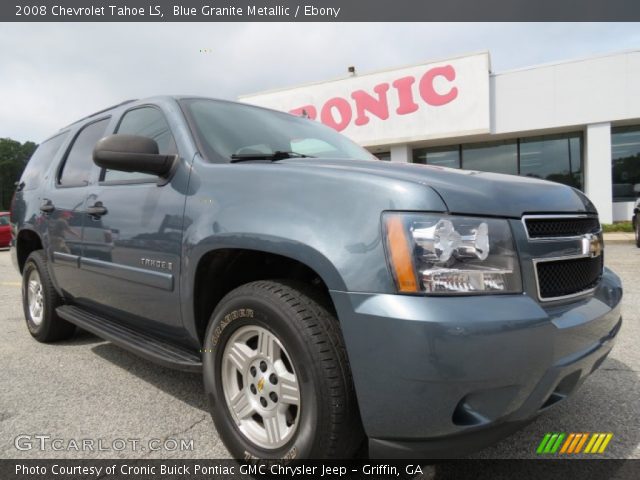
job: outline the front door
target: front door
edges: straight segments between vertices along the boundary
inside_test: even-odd
[[[179,278],[185,197],[184,193],[188,175],[187,170],[179,167],[168,184],[158,183],[158,177],[146,174],[105,170],[100,172],[99,182],[91,187],[86,203],[88,214],[85,222],[81,268],[89,276],[84,289],[83,301],[86,306],[115,319],[140,328],[151,328],[158,334],[174,338],[182,332],[179,295]],[[169,126],[161,110],[154,106],[142,106],[125,112],[115,132],[150,137],[158,143],[160,154],[177,154],[177,148]]]

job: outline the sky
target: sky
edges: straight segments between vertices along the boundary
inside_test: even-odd
[[[29,24],[0,24],[0,137],[39,143],[62,127],[84,116],[127,99],[164,94],[191,94],[236,100],[239,95],[347,76],[347,67],[353,65],[361,73],[426,62],[478,51],[490,51],[493,73],[541,64],[640,48],[640,24],[636,23],[337,23],[225,23],[51,23]]]

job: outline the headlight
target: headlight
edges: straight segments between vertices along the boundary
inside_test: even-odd
[[[522,288],[519,265],[509,225],[506,220],[437,214],[390,213],[383,214],[383,226],[388,260],[398,291],[405,293],[449,294],[515,293],[521,292]]]

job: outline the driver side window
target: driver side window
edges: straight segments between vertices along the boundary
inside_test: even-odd
[[[158,149],[160,154],[172,155],[177,154],[177,147],[169,126],[163,114],[159,109],[152,107],[141,107],[129,111],[123,116],[117,129],[116,133],[142,136],[150,138],[156,141],[158,145]],[[141,182],[150,181],[156,181],[157,177],[153,175],[136,172],[125,172],[105,169],[102,175],[102,181],[112,182],[131,181]]]

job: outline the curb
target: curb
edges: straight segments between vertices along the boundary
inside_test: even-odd
[[[622,239],[605,239],[605,244],[633,244],[634,242],[634,240]]]
[[[604,240],[605,244],[608,243],[635,243],[635,238],[633,233],[619,232],[613,232],[609,233],[604,233]]]

